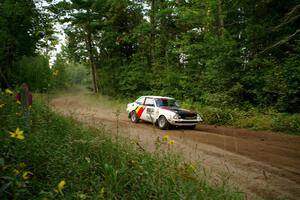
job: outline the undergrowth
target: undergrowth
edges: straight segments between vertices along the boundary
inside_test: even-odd
[[[115,141],[113,137],[101,129],[94,129],[86,127],[69,118],[63,117],[50,111],[43,101],[38,100],[34,95],[34,104],[30,111],[31,115],[31,131],[25,131],[21,110],[14,101],[15,97],[0,93],[0,142],[1,148],[0,167],[1,171],[0,178],[0,199],[7,199],[127,199],[242,199],[241,194],[230,191],[226,184],[212,186],[208,182],[207,177],[202,174],[197,165],[182,162],[168,152],[156,154],[151,154],[140,150],[122,140]]]
[[[270,109],[268,110],[263,110],[256,108],[248,109],[247,111],[236,108],[234,109],[225,107],[221,108],[214,107],[195,103],[191,104],[187,103],[184,106],[195,110],[202,114],[205,124],[230,126],[240,128],[245,128],[255,130],[266,130],[296,135],[300,135],[300,114],[278,113]]]

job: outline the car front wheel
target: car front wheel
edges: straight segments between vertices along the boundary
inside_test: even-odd
[[[169,128],[169,124],[170,125],[165,116],[160,116],[158,120],[158,124],[159,128],[163,130],[167,130]]]
[[[130,117],[130,118],[133,123],[137,123],[139,120],[137,116],[135,111],[132,111]]]

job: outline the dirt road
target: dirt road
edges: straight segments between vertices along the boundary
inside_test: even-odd
[[[186,160],[199,163],[199,167],[207,174],[211,176],[212,182],[227,181],[236,190],[245,194],[245,199],[300,199],[300,137],[260,131],[253,131],[220,127],[200,125],[194,130],[175,129],[175,130],[162,131],[150,124],[142,122],[137,124],[131,123],[125,112],[125,106],[119,114],[114,107],[100,102],[90,101],[78,94],[68,94],[51,99],[50,106],[56,111],[73,117],[80,121],[84,122],[96,127],[106,127],[112,130],[112,134],[120,134],[130,139],[138,140],[139,144],[148,151],[153,151],[155,147],[155,142],[157,138],[166,135],[175,140],[172,150],[181,154]]]

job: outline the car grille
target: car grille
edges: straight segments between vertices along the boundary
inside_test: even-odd
[[[187,117],[182,117],[182,119],[191,120],[197,119],[197,116],[185,116]]]

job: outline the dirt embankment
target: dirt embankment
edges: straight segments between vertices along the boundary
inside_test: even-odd
[[[221,180],[228,181],[233,188],[245,194],[245,199],[300,199],[300,137],[262,131],[251,131],[247,130],[201,125],[197,126],[196,130],[189,130],[179,129],[164,131],[158,129],[147,123],[132,124],[124,111],[119,113],[113,108],[106,105],[96,104],[82,99],[79,95],[74,94],[58,97],[51,100],[50,104],[55,111],[75,117],[78,120],[89,124],[96,127],[100,127],[107,126],[114,132],[131,139],[137,140],[142,147],[149,151],[154,151],[156,138],[161,137],[167,134],[176,141],[171,149],[182,154],[186,160],[199,163],[200,168],[214,180]]]

